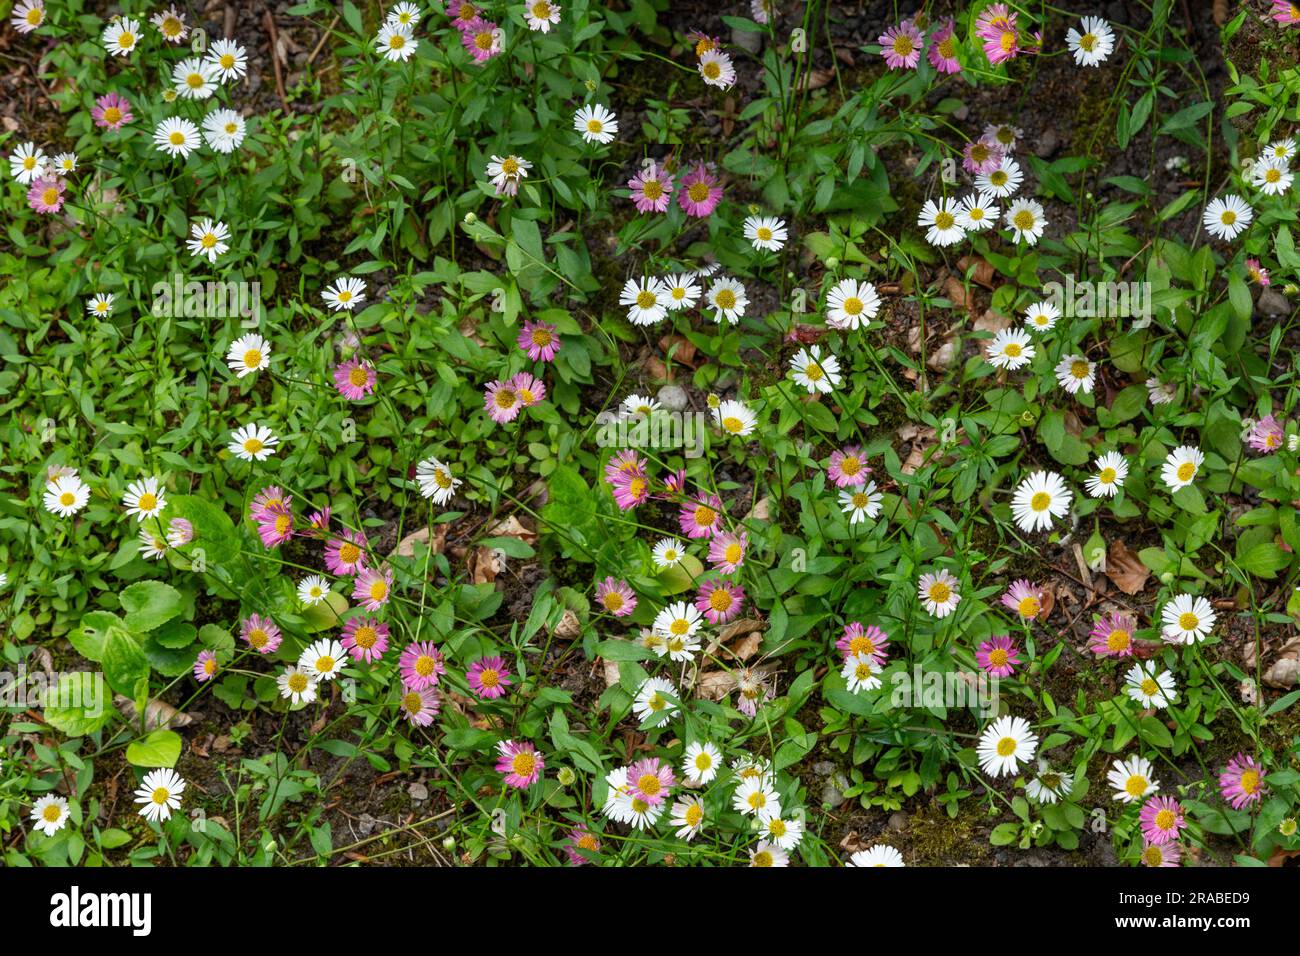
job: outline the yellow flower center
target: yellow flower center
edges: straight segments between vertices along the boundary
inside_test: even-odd
[[[1260,777],[1257,771],[1251,770],[1247,770],[1242,773],[1240,780],[1240,787],[1246,794],[1251,795],[1255,794],[1260,788]]]
[[[363,649],[368,650],[375,646],[378,639],[378,633],[376,629],[368,625],[364,625],[357,628],[354,633],[353,638],[355,645]]]
[[[511,765],[515,774],[521,777],[527,777],[533,774],[536,764],[536,760],[532,754],[526,752],[522,752],[515,755]]]
[[[689,198],[696,203],[702,203],[708,199],[710,194],[710,190],[707,183],[700,181],[695,181],[687,190]]]
[[[1107,649],[1113,652],[1119,652],[1129,648],[1131,641],[1131,636],[1128,631],[1121,629],[1116,629],[1111,631],[1107,637]]]
[[[62,813],[60,805],[54,804],[48,804],[42,812],[42,816],[45,821],[49,823],[57,823],[61,817]]]
[[[105,109],[103,113],[103,118],[106,123],[110,125],[116,124],[121,121],[122,114],[121,110],[116,106],[112,106]]]
[[[951,594],[951,589],[947,584],[941,581],[936,581],[929,587],[929,595],[932,602],[938,604],[946,603]]]
[[[947,211],[940,211],[935,217],[934,224],[935,228],[941,231],[945,231],[951,229],[955,224],[955,216]]]
[[[1177,467],[1176,474],[1177,478],[1181,481],[1185,482],[1189,481],[1194,477],[1196,470],[1195,464],[1191,462],[1184,462]]]
[[[137,503],[138,510],[143,511],[149,511],[154,509],[158,503],[155,494],[147,493],[140,496]]]
[[[1013,222],[1017,229],[1021,231],[1031,231],[1035,223],[1035,218],[1032,212],[1022,209],[1016,213],[1013,218]]]
[[[1183,631],[1194,631],[1200,624],[1198,616],[1191,612],[1186,612],[1181,614],[1178,620],[1179,626]]]
[[[1034,494],[1031,499],[1030,504],[1031,509],[1037,512],[1045,511],[1051,503],[1051,497],[1048,493],[1040,491]]]
[[[308,686],[308,681],[305,675],[301,673],[295,673],[290,675],[287,681],[287,685],[291,692],[300,694],[306,690]]]
[[[723,612],[727,611],[733,605],[733,599],[729,591],[723,587],[712,592],[710,596],[709,603],[711,608],[716,611]]]
[[[356,366],[349,372],[348,379],[350,384],[358,388],[366,385],[368,381],[368,375],[366,369],[361,366]]]
[[[1146,792],[1148,786],[1148,782],[1146,778],[1136,774],[1129,777],[1125,784],[1125,789],[1128,794],[1133,797],[1139,797]]]
[[[1003,737],[997,742],[996,751],[999,756],[1006,757],[1010,756],[1015,753],[1017,746],[1017,741],[1011,737]]]

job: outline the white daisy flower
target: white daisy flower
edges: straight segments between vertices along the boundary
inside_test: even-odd
[[[879,313],[881,301],[874,285],[869,282],[859,282],[851,278],[841,280],[827,293],[827,308],[826,321],[830,327],[843,330],[855,330],[875,319]]]
[[[936,573],[926,573],[921,576],[918,583],[918,593],[928,613],[937,618],[944,618],[956,608],[961,599],[958,580],[945,569],[941,569]]]
[[[762,831],[769,842],[774,844],[782,850],[787,852],[796,848],[801,841],[804,834],[804,824],[798,816],[793,816],[789,819],[784,819],[780,816],[770,816],[762,826]]]
[[[761,822],[773,816],[780,816],[781,809],[778,795],[770,782],[763,776],[742,779],[733,796],[733,808],[743,815],[756,815]]]
[[[1165,669],[1157,673],[1155,661],[1146,661],[1134,664],[1126,674],[1126,684],[1128,696],[1146,708],[1164,709],[1177,698],[1176,684],[1172,673]]]
[[[932,199],[926,201],[918,218],[918,226],[927,227],[926,238],[929,243],[936,246],[947,246],[961,241],[964,237],[965,233],[958,220],[958,209],[953,200],[947,197],[941,197],[937,202]]]
[[[159,12],[152,17],[151,21],[165,40],[171,43],[181,43],[188,35],[189,31],[184,21],[184,16],[173,4],[167,10]]]
[[[752,434],[756,426],[756,416],[744,403],[732,400],[728,400],[720,403],[713,411],[714,423],[725,432],[731,435],[743,437]]]
[[[463,481],[453,476],[450,467],[434,457],[422,460],[417,464],[416,479],[422,496],[429,498],[436,504],[442,505],[448,502]]]
[[[503,157],[493,155],[486,168],[486,174],[499,195],[516,196],[520,181],[527,176],[532,166],[531,162],[514,155]]]
[[[77,169],[78,158],[75,152],[64,152],[56,155],[51,162],[49,169],[55,174],[59,176],[66,176],[73,172]]]
[[[1293,174],[1288,168],[1286,162],[1269,157],[1259,160],[1254,166],[1252,172],[1252,184],[1259,189],[1266,195],[1274,196],[1283,194],[1290,189],[1293,182]]]
[[[1204,454],[1195,446],[1182,445],[1176,448],[1166,457],[1161,470],[1161,478],[1172,492],[1193,484],[1204,462]]]
[[[203,122],[203,137],[211,149],[224,154],[230,154],[241,145],[246,135],[247,127],[245,119],[233,109],[217,109],[207,114]]]
[[[1005,223],[1012,229],[1014,241],[1024,241],[1033,246],[1043,234],[1046,223],[1042,206],[1037,201],[1030,199],[1018,199],[1010,204],[1005,215]]]
[[[1050,301],[1044,300],[1027,307],[1025,314],[1025,322],[1027,327],[1036,332],[1045,332],[1051,330],[1061,315],[1060,309]]]
[[[620,417],[635,419],[643,419],[648,418],[661,409],[660,403],[654,398],[634,393],[626,397],[620,404]]]
[[[1216,198],[1210,201],[1203,214],[1203,225],[1211,235],[1224,240],[1232,240],[1249,226],[1253,218],[1253,209],[1240,197],[1234,194],[1228,194],[1221,198]]]
[[[247,69],[247,50],[232,39],[226,38],[213,41],[207,52],[206,61],[221,81],[231,81],[243,78]]]
[[[226,361],[231,370],[240,378],[270,367],[271,345],[257,333],[250,333],[235,340],[228,349]]]
[[[675,686],[667,680],[651,677],[642,683],[633,701],[633,711],[641,720],[667,712],[671,716],[677,716],[680,710],[669,698],[678,699],[678,692]]]
[[[274,435],[269,428],[258,424],[249,424],[234,430],[227,448],[229,453],[244,461],[264,461],[274,453],[279,440]]]
[[[707,784],[716,777],[721,761],[721,753],[713,743],[707,741],[703,742],[692,742],[686,747],[682,765],[683,774],[689,782],[696,784]]]
[[[1120,453],[1112,451],[1096,458],[1094,465],[1097,473],[1087,479],[1085,485],[1091,497],[1113,497],[1123,486],[1128,473],[1128,465],[1126,459]]]
[[[1014,151],[1018,140],[1024,136],[1023,129],[1007,124],[987,124],[983,132],[982,138],[991,139],[998,145],[1002,147],[1005,153],[1010,153]]]
[[[848,657],[845,661],[841,671],[841,676],[845,679],[849,691],[855,693],[865,690],[875,690],[881,686],[876,660],[867,654],[858,654]]]
[[[1008,328],[999,331],[987,347],[986,354],[989,362],[997,368],[1016,370],[1029,363],[1035,355],[1035,349],[1027,332],[1019,329]]]
[[[1176,385],[1162,383],[1158,377],[1149,377],[1146,382],[1149,399],[1152,405],[1160,405],[1172,403],[1176,397],[1177,393]]]
[[[858,524],[868,518],[876,518],[882,510],[882,495],[878,492],[874,480],[869,480],[866,485],[840,490],[838,497],[843,513],[850,515],[850,525]]]
[[[46,510],[61,517],[70,517],[80,511],[88,502],[90,490],[76,474],[58,476],[49,480],[46,485],[43,499]]]
[[[1040,758],[1038,762],[1038,774],[1026,783],[1026,795],[1040,804],[1056,804],[1061,796],[1069,792],[1074,784],[1073,775],[1065,772],[1051,770],[1047,762]]]
[[[148,529],[142,529],[139,533],[140,553],[145,560],[159,560],[166,555],[168,548],[168,542],[165,537],[160,537]]]
[[[620,304],[628,306],[628,320],[637,326],[648,326],[661,322],[666,316],[668,298],[666,289],[661,281],[654,277],[643,277],[639,279],[627,279],[620,296]]]
[[[982,734],[977,749],[977,753],[982,769],[993,777],[1017,773],[1021,762],[1027,762],[1033,758],[1039,741],[1026,720],[1020,717],[1002,716],[995,720]]]
[[[151,771],[145,775],[141,787],[135,791],[135,802],[142,805],[139,814],[152,822],[160,822],[169,818],[174,810],[181,806],[181,797],[186,787],[186,783],[173,769],[160,768]]]
[[[210,63],[197,57],[189,57],[176,64],[172,72],[174,88],[179,96],[186,99],[200,100],[210,98],[217,88],[217,72]]]
[[[311,703],[317,699],[318,683],[313,675],[297,666],[289,666],[276,678],[282,698],[289,699],[293,705]]]
[[[983,231],[994,227],[1000,214],[1000,210],[995,201],[996,197],[989,191],[969,195],[963,198],[957,210],[958,224],[965,230],[969,232]]]
[[[700,295],[700,288],[693,274],[688,272],[666,278],[663,282],[667,289],[668,298],[666,303],[669,310],[677,310],[694,307],[699,299]]]
[[[743,231],[745,238],[749,240],[756,250],[779,251],[784,245],[788,238],[787,226],[783,220],[775,217],[764,217],[750,216],[743,221]]]
[[[704,822],[704,810],[699,798],[693,795],[689,795],[673,804],[670,822],[672,826],[676,828],[676,837],[689,841],[699,832]]]
[[[655,652],[659,657],[668,656],[670,660],[679,663],[685,663],[693,660],[696,652],[700,651],[701,645],[699,637],[692,635],[660,635],[661,640],[654,647]]]
[[[191,225],[191,239],[186,242],[192,255],[207,257],[214,264],[218,256],[225,253],[230,249],[227,240],[231,237],[226,223],[206,218]]]
[[[1184,593],[1176,596],[1163,606],[1161,613],[1162,625],[1162,637],[1167,643],[1192,644],[1204,641],[1211,632],[1216,621],[1216,614],[1206,598]]]
[[[35,829],[42,831],[46,837],[51,837],[65,826],[69,817],[68,803],[66,798],[50,794],[46,794],[35,801],[30,817]]]
[[[699,630],[703,622],[702,615],[693,604],[684,601],[671,604],[659,611],[653,622],[653,631],[666,638],[692,636]]]
[[[114,17],[105,28],[101,37],[103,44],[110,55],[117,56],[128,56],[138,47],[141,37],[140,21],[125,17]]]
[[[603,144],[607,144],[613,141],[619,130],[616,114],[599,104],[583,105],[575,113],[573,123],[574,129],[581,134],[584,141]]]
[[[334,284],[326,288],[322,293],[322,298],[330,309],[334,311],[346,310],[351,311],[365,298],[365,284],[363,280],[346,276],[342,276],[337,279]]]
[[[1101,18],[1087,16],[1082,18],[1079,29],[1072,28],[1067,32],[1066,39],[1068,49],[1072,52],[1077,65],[1096,67],[1108,58],[1113,51],[1115,42],[1114,33],[1109,23]]]
[[[93,296],[87,300],[86,307],[89,314],[101,317],[106,317],[112,314],[115,295],[110,293],[106,294],[101,293]]]
[[[748,304],[745,286],[736,280],[728,277],[722,277],[713,282],[706,295],[706,307],[714,310],[713,320],[720,324],[724,319],[731,324],[735,324],[744,317]]]
[[[698,70],[705,83],[725,90],[729,88],[735,83],[736,73],[731,57],[726,53],[717,49],[711,49],[706,51],[699,57]]]
[[[1033,473],[1021,482],[1014,493],[1011,508],[1017,524],[1025,533],[1050,529],[1054,518],[1068,517],[1071,503],[1071,495],[1062,477],[1054,472],[1039,471]]]
[[[418,41],[414,36],[410,26],[395,22],[390,20],[381,26],[375,39],[376,50],[389,62],[406,61],[413,55],[418,45]]]
[[[159,516],[166,506],[165,493],[157,477],[151,476],[130,483],[122,501],[128,515],[135,515],[138,521],[142,523],[145,519]]]
[[[1289,162],[1296,154],[1297,150],[1295,141],[1292,137],[1275,141],[1268,146],[1265,154],[1273,159],[1289,163]]]
[[[200,135],[198,127],[187,119],[173,117],[164,120],[156,127],[153,138],[156,147],[174,157],[179,155],[184,159],[200,145]]]
[[[659,540],[652,550],[653,559],[658,568],[667,568],[679,563],[687,551],[682,542],[675,538],[666,537]]]
[[[1065,356],[1055,368],[1055,374],[1060,385],[1070,394],[1076,394],[1081,390],[1085,393],[1091,393],[1094,384],[1096,365],[1083,356],[1072,354]]]
[[[346,651],[339,641],[325,637],[303,649],[296,666],[319,682],[327,682],[338,677],[346,661]]]
[[[552,25],[557,25],[560,21],[561,7],[557,4],[544,0],[525,0],[525,17],[530,30],[547,33]]]
[[[1140,756],[1134,756],[1127,761],[1116,759],[1107,775],[1107,780],[1116,791],[1112,799],[1127,803],[1140,801],[1149,795],[1159,791],[1160,786],[1152,774],[1152,765],[1150,761]]]
[[[853,867],[904,867],[905,863],[901,854],[896,848],[883,844],[876,844],[868,849],[853,853],[846,865]]]
[[[40,176],[47,163],[47,155],[31,141],[19,145],[13,153],[8,157],[12,177],[22,184],[27,185]]]
[[[1005,199],[1014,196],[1023,182],[1023,172],[1019,164],[1013,159],[1004,156],[999,167],[991,172],[977,174],[975,178],[976,189],[982,194],[988,193],[997,198]]]
[[[326,578],[320,575],[310,575],[300,582],[297,589],[298,598],[305,606],[314,606],[321,603],[327,597],[331,590],[330,585]]]
[[[387,14],[386,21],[400,24],[412,28],[420,22],[421,16],[419,6],[412,2],[402,2],[395,5]]]
[[[23,0],[13,8],[11,20],[11,24],[17,32],[24,34],[32,32],[39,28],[45,21],[45,10],[43,0]]]
[[[842,383],[837,357],[829,353],[823,359],[819,346],[814,345],[806,349],[800,349],[791,360],[791,375],[795,382],[806,389],[810,394],[819,392],[827,395]]]

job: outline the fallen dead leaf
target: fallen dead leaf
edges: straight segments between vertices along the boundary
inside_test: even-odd
[[[184,727],[193,723],[194,717],[187,713],[181,711],[164,701],[157,699],[150,699],[146,705],[144,716],[144,727],[147,732],[165,727],[170,728]],[[114,703],[118,710],[130,721],[135,721],[138,717],[138,712],[134,702],[123,695],[114,695]]]
[[[729,672],[721,670],[709,671],[701,674],[696,684],[696,697],[718,701],[726,697],[736,686],[737,682],[735,677]]]
[[[1120,590],[1129,595],[1139,594],[1144,588],[1150,574],[1149,570],[1125,545],[1122,539],[1116,539],[1109,545],[1105,574]]]
[[[448,532],[448,526],[445,522],[432,527],[432,532],[429,526],[423,527],[403,538],[389,555],[389,558],[395,557],[414,558],[416,544],[427,546],[433,555],[442,553]]]
[[[996,288],[993,280],[996,274],[992,265],[982,258],[965,256],[958,260],[957,264],[964,274],[969,273],[971,280],[989,290]],[[970,271],[974,265],[974,272]]]

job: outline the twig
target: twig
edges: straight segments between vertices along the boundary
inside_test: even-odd
[[[270,38],[270,50],[277,92],[286,114],[291,112],[286,98],[279,58],[278,47],[278,32],[269,6],[264,12],[263,21]]]
[[[318,42],[311,52],[306,61],[306,65],[310,66],[312,64],[323,47],[326,41],[339,21],[340,17],[336,14],[331,23],[322,34]]]

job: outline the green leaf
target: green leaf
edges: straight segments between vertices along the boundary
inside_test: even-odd
[[[182,749],[182,739],[177,732],[167,729],[157,729],[144,738],[133,741],[127,746],[126,755],[128,762],[135,766],[145,768],[173,768],[178,760]]]
[[[136,700],[147,697],[150,665],[138,641],[124,630],[114,628],[109,631],[106,641],[103,664],[105,680],[114,691]]]
[[[90,734],[107,724],[113,713],[99,675],[88,672],[75,672],[62,675],[57,686],[46,689],[43,702],[43,717],[48,723],[67,736],[74,737]]]
[[[126,628],[133,633],[138,634],[153,630],[180,614],[183,608],[183,600],[179,591],[162,581],[140,581],[125,588],[119,597],[124,611]]]

